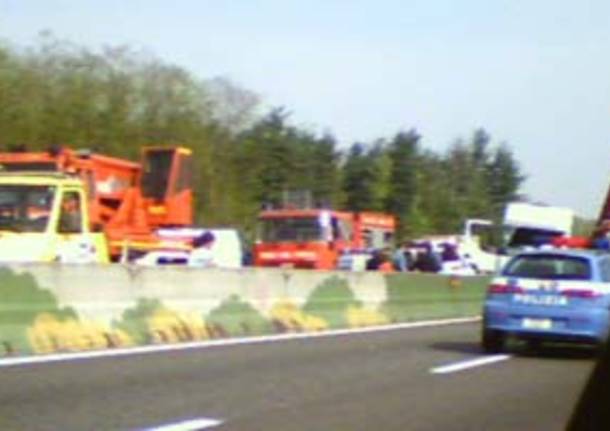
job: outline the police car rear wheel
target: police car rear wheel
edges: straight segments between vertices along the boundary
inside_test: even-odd
[[[484,329],[482,333],[482,347],[485,353],[500,353],[504,348],[505,340],[505,336],[501,331],[486,329]]]
[[[527,340],[526,341],[526,349],[531,352],[535,352],[539,351],[542,347],[542,340],[538,339],[529,339]]]

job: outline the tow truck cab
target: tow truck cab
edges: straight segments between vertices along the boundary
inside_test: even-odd
[[[59,173],[37,173],[0,173],[0,262],[28,262],[105,263],[109,261],[107,241],[103,233],[90,231],[88,204],[82,180]]]

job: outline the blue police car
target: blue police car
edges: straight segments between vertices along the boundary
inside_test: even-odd
[[[495,353],[503,351],[507,336],[536,341],[552,341],[581,342],[599,345],[603,343],[608,335],[610,320],[610,254],[587,250],[552,249],[523,252],[513,257],[493,279],[488,289],[483,309],[482,347],[486,352]]]

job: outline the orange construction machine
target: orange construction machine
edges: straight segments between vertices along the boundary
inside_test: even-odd
[[[254,265],[259,266],[275,267],[282,266],[299,268],[336,269],[340,258],[344,253],[384,248],[392,244],[396,224],[393,216],[386,214],[369,212],[355,213],[322,209],[278,209],[263,211],[259,216],[260,227],[258,240],[254,247]]]
[[[17,234],[46,234],[49,244],[57,244],[55,240],[49,239],[55,234],[91,234],[100,232],[104,234],[110,259],[116,261],[125,256],[126,250],[144,253],[152,249],[180,247],[184,244],[169,244],[155,233],[158,228],[190,226],[193,220],[193,196],[191,178],[191,150],[180,147],[145,147],[142,151],[142,158],[140,163],[98,154],[94,152],[60,147],[54,147],[45,152],[29,152],[21,150],[0,153],[0,209],[6,206],[6,220],[0,212],[0,230],[10,233],[13,237]],[[82,225],[76,232],[62,232],[61,219],[67,211],[65,201],[70,197],[74,198]],[[51,260],[57,260],[56,251],[49,245],[44,253]],[[44,209],[44,214],[34,214],[36,205]],[[44,205],[39,204],[42,195],[46,201]],[[36,228],[31,220],[37,220]]]

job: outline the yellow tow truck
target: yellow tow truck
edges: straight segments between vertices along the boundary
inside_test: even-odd
[[[0,177],[0,262],[51,262],[74,263],[109,263],[107,238],[104,233],[91,231],[89,218],[88,203],[84,184],[81,179],[61,173],[23,172],[1,172]]]

